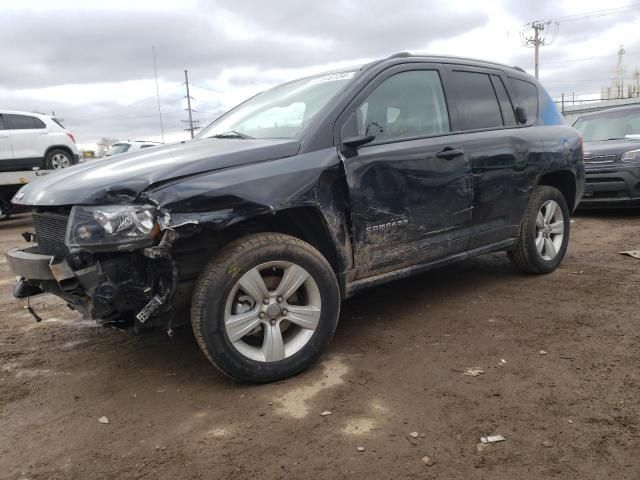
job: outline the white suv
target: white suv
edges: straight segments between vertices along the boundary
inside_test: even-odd
[[[58,119],[46,115],[24,112],[0,110],[0,171],[11,171],[30,170],[35,167],[43,169],[54,169],[63,168],[78,163],[79,153],[72,133],[65,128]]]
[[[120,141],[112,145],[110,149],[106,152],[105,156],[111,156],[120,154],[125,153],[131,153],[143,149],[150,148],[162,145],[162,143],[150,141],[134,140],[136,141]]]

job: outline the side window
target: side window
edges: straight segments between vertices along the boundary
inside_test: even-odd
[[[527,115],[528,123],[533,123],[538,116],[538,94],[537,87],[531,83],[520,79],[510,78],[511,83],[513,86],[516,94],[518,98],[518,102],[521,107],[523,107]]]
[[[470,130],[491,128],[503,126],[502,116],[494,88],[488,74],[474,72],[460,71],[454,71],[452,75],[454,85],[458,93],[459,110],[464,116],[464,130]]]
[[[6,124],[8,122],[8,128],[17,130],[20,129],[32,129],[36,128],[34,124],[35,118],[30,116],[25,115],[9,114],[4,115]]]
[[[450,131],[449,118],[444,94],[439,74],[433,70],[418,70],[398,73],[387,79],[376,88],[360,106],[356,111],[359,135],[371,134],[376,136],[376,141],[384,141],[441,134]]]
[[[497,95],[502,115],[503,121],[506,126],[514,126],[517,124],[512,103],[501,78],[496,75],[491,75],[492,82]]]
[[[5,129],[4,126],[4,117],[1,113],[0,116],[0,130],[4,130]]]
[[[33,117],[32,116],[33,124],[34,124],[33,128],[39,129],[43,129],[47,127],[46,126],[39,118]]]

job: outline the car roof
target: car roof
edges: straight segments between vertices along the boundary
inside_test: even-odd
[[[486,66],[490,67],[511,70],[520,74],[526,74],[526,71],[520,67],[516,66],[511,66],[497,62],[466,57],[420,53],[413,54],[409,52],[399,52],[382,59],[377,60],[365,65],[363,69],[386,61],[407,59],[433,62],[438,63],[472,64]]]
[[[32,116],[40,118],[44,118],[48,119],[53,118],[49,115],[33,112],[22,111],[8,110],[0,110],[0,114],[10,114],[25,115]]]

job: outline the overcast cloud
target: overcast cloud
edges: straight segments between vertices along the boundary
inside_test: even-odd
[[[531,20],[561,19],[556,41],[541,50],[541,79],[553,96],[595,93],[608,84],[619,44],[625,44],[628,77],[640,62],[640,40],[636,40],[640,19],[640,8],[618,15],[582,20],[561,20],[568,15],[623,6],[629,2],[577,0],[523,2],[512,0],[478,2],[411,0],[396,2],[373,0],[343,0],[312,2],[294,0],[246,1],[232,0],[163,2],[150,0],[97,2],[70,0],[61,2],[31,1],[28,8],[13,0],[0,0],[0,108],[47,112],[55,111],[76,134],[80,143],[92,144],[102,137],[159,139],[160,132],[153,75],[152,44],[156,49],[164,125],[168,141],[185,138],[183,69],[189,70],[197,118],[205,125],[226,109],[261,90],[280,82],[335,67],[356,64],[404,50],[477,57],[521,66],[532,72],[534,52],[521,46],[520,27]]]

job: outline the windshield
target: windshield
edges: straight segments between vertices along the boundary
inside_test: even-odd
[[[130,147],[130,144],[122,143],[117,143],[119,144],[115,144],[107,151],[106,156],[110,156],[123,153],[128,151]]]
[[[295,81],[279,86],[257,95],[233,109],[204,129],[196,138],[256,138],[260,139],[277,138],[295,138],[320,110],[356,75],[354,71],[327,74]]]
[[[640,110],[633,110],[610,112],[591,116],[587,116],[580,118],[575,122],[574,126],[582,135],[585,142],[610,140],[614,139],[635,138],[640,138]]]

